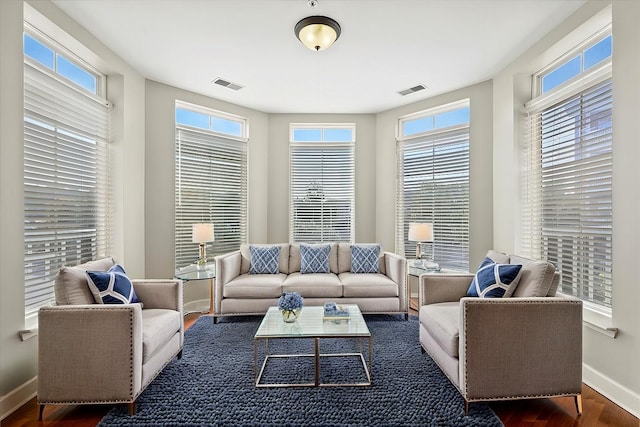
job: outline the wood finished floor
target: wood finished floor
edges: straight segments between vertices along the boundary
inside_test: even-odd
[[[506,427],[575,427],[579,426],[600,427],[640,427],[640,420],[632,415],[586,385],[583,385],[583,414],[579,418],[576,414],[573,398],[560,398],[540,399],[494,402],[490,405]],[[43,421],[38,421],[38,406],[35,398],[28,402],[0,423],[1,427],[39,427],[43,426],[60,427],[94,427],[110,409],[112,405],[47,406],[44,412]],[[185,316],[185,328],[189,328],[199,318],[198,313]],[[412,314],[418,314],[412,309]]]

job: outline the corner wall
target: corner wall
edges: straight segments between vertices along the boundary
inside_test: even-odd
[[[396,251],[395,244],[396,142],[398,117],[468,98],[470,101],[470,270],[480,264],[488,249],[493,247],[493,218],[492,186],[493,166],[492,162],[493,116],[492,81],[487,81],[377,114],[376,129],[377,141],[376,150],[376,240],[392,251]]]
[[[613,310],[612,326],[619,328],[619,336],[615,340],[589,327],[583,327],[583,381],[587,384],[636,416],[640,416],[640,366],[637,359],[640,354],[640,287],[638,283],[638,254],[637,243],[640,239],[638,220],[640,213],[640,194],[637,187],[640,182],[640,127],[640,86],[637,79],[640,74],[640,55],[638,49],[640,42],[640,2],[620,0],[610,1],[591,0],[496,76],[494,80],[494,164],[502,166],[494,169],[493,187],[494,197],[494,242],[498,250],[513,253],[518,251],[519,239],[518,143],[522,134],[519,123],[524,103],[530,99],[530,77],[537,71],[602,27],[605,19],[612,18],[613,26],[613,253]]]

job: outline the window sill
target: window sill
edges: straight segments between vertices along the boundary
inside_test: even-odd
[[[612,326],[612,320],[611,311],[587,302],[583,302],[583,325],[595,331],[603,334],[613,339],[617,338],[618,330],[619,329]]]

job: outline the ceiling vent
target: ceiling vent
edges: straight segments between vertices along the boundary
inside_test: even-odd
[[[405,96],[409,94],[417,92],[426,89],[426,86],[419,84],[419,85],[412,87],[408,89],[403,90],[398,92],[400,95]]]
[[[236,91],[242,89],[244,86],[234,83],[228,81],[221,78],[216,78],[212,83],[231,89],[236,90]]]

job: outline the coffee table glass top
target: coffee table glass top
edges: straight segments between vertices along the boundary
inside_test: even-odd
[[[322,306],[304,306],[297,320],[291,323],[285,323],[282,318],[280,311],[277,307],[270,307],[267,312],[255,335],[254,339],[273,338],[284,338],[289,337],[293,338],[316,337],[320,338],[325,337],[370,337],[371,334],[357,305],[344,305],[348,310],[350,314],[350,320],[323,320],[323,312],[324,310]]]

